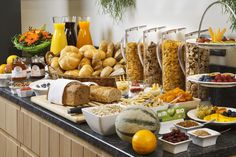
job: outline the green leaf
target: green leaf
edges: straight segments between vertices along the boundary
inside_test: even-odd
[[[229,8],[224,7],[225,11],[224,9],[225,13],[230,14],[230,20],[232,24],[231,25],[231,29],[236,30],[236,20],[233,15],[228,9]],[[230,6],[234,12],[235,14],[236,12],[236,0],[222,0],[220,1],[224,2]]]
[[[117,22],[121,21],[123,16],[124,11],[125,12],[127,8],[131,7],[135,7],[135,3],[136,4],[135,0],[98,0],[98,3],[102,8],[104,14],[108,14]]]

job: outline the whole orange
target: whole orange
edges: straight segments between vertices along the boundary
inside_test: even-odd
[[[142,155],[148,154],[152,152],[156,149],[157,143],[157,139],[155,135],[155,134],[148,130],[141,130],[137,132],[136,132],[132,139],[132,146],[135,152]]]

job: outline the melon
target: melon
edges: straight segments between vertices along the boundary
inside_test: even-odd
[[[133,135],[138,131],[141,130],[146,129],[151,131],[154,133],[158,131],[159,131],[160,127],[159,119],[158,119],[157,115],[152,109],[142,106],[133,106],[125,109],[118,115],[115,122],[116,132],[119,137],[123,140],[131,143]]]

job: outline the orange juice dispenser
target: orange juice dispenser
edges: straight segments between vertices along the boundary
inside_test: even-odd
[[[50,50],[53,54],[58,55],[62,49],[66,46],[67,46],[67,40],[65,32],[64,33],[65,27],[64,18],[62,17],[53,17],[53,21],[54,29],[53,37],[52,38]]]
[[[80,18],[78,19],[79,27],[80,28],[79,31],[77,39],[77,47],[79,48],[83,46],[84,45],[93,45],[93,44],[89,28],[90,28],[90,17],[86,17],[84,18]]]

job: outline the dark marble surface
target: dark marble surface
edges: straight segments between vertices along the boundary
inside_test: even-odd
[[[69,132],[74,134],[79,137],[87,141],[93,145],[102,149],[108,152],[114,156],[120,157],[127,156],[140,156],[135,154],[131,147],[131,145],[126,142],[121,141],[116,135],[108,136],[102,136],[92,131],[86,123],[81,124],[77,124],[67,120],[66,119],[51,112],[31,102],[29,98],[20,98],[11,94],[9,88],[0,88],[0,95],[13,102],[28,110],[45,119],[52,123],[53,123]],[[159,144],[155,152],[151,154],[147,155],[147,157],[191,157],[208,157],[217,156],[221,157],[228,156],[236,154],[236,126],[228,126],[224,127],[214,127],[212,128],[219,131],[223,131],[231,127],[231,130],[223,133],[218,139],[216,145],[205,148],[202,148],[191,143],[189,147],[188,151],[174,155],[163,151],[161,145]]]

